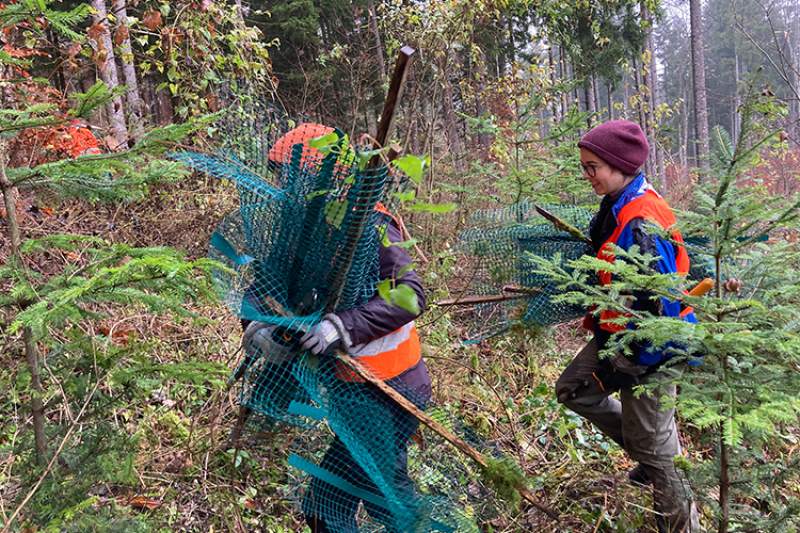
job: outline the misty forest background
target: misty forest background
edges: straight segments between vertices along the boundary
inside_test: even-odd
[[[455,243],[476,210],[501,209],[528,201],[595,208],[600,202],[582,180],[576,142],[592,125],[613,118],[641,123],[653,148],[644,172],[677,210],[683,234],[699,236],[718,277],[711,295],[691,302],[702,322],[691,334],[705,359],[682,378],[679,411],[688,459],[684,464],[706,529],[717,531],[796,531],[800,521],[799,411],[800,323],[797,234],[800,180],[800,5],[794,0],[575,0],[326,0],[241,1],[7,0],[0,4],[0,193],[0,390],[0,524],[4,533],[46,531],[303,531],[305,527],[287,489],[285,441],[251,433],[235,444],[226,439],[237,415],[236,392],[224,386],[239,358],[239,320],[218,301],[208,279],[213,265],[206,257],[210,235],[238,201],[233,184],[191,171],[167,157],[178,150],[213,151],[221,144],[216,119],[238,82],[289,113],[339,128],[355,139],[375,132],[396,56],[404,44],[416,50],[391,140],[406,152],[426,159],[426,170],[399,211],[418,246],[411,252],[432,304],[418,323],[438,402],[521,467],[533,492],[562,518],[554,523],[540,511],[497,499],[493,516],[474,518],[481,531],[650,531],[655,526],[648,494],[626,483],[630,460],[612,443],[555,402],[551,386],[586,338],[578,321],[547,328],[517,327],[504,335],[467,344],[477,325],[471,308],[434,305],[472,290],[473,270]],[[92,124],[103,153],[74,159],[66,158],[68,121],[76,116]],[[651,335],[686,335],[681,325],[645,322]],[[621,283],[664,289],[636,272],[619,271]],[[576,302],[611,306],[617,295],[607,292]],[[559,265],[541,265],[558,281],[571,283]]]

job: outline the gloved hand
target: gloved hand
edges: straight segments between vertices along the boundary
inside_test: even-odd
[[[322,322],[308,330],[306,334],[300,339],[301,350],[308,351],[315,355],[325,355],[333,353],[342,346],[342,341],[341,336],[334,324],[329,320],[323,320]]]
[[[289,361],[294,357],[295,352],[290,344],[276,341],[276,326],[260,322],[251,322],[246,329],[242,339],[242,345],[248,357],[262,357],[268,362],[276,364],[280,364]]]

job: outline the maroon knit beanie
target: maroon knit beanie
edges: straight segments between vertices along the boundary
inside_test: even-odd
[[[587,149],[602,159],[610,165],[619,169],[625,174],[634,174],[647,159],[650,149],[648,142],[641,128],[637,123],[621,120],[617,120],[600,124],[587,133],[578,143],[578,147]]]

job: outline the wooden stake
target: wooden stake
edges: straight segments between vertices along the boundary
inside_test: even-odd
[[[433,418],[375,375],[359,361],[342,350],[337,350],[336,355],[340,361],[360,377],[377,388],[393,400],[416,419],[427,426],[481,466],[486,469],[490,464],[485,456],[462,439]],[[554,520],[558,521],[558,515],[535,497],[526,486],[518,484],[515,488],[525,500]]]
[[[437,301],[434,305],[441,306],[466,305],[471,305],[504,301],[509,300],[519,299],[531,296],[535,296],[541,293],[541,290],[528,292],[508,294],[473,296],[462,297]]]
[[[577,228],[559,217],[538,206],[534,206],[537,212],[543,217],[552,223],[557,228],[567,232],[574,238],[591,246],[592,244],[591,240]]]

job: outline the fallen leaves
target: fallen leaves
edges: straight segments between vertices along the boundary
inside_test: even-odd
[[[135,336],[135,331],[133,327],[129,325],[125,325],[112,329],[104,325],[100,325],[97,329],[97,333],[111,338],[112,342],[121,345],[127,345],[131,338]]]
[[[133,508],[142,510],[147,509],[151,510],[156,509],[161,506],[161,501],[155,499],[150,497],[140,495],[133,498],[126,504]]]

